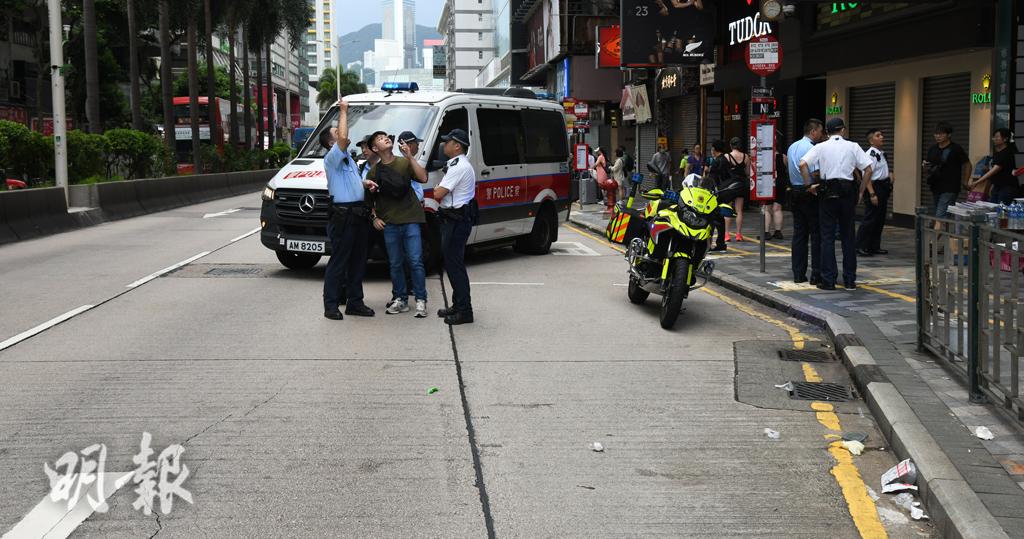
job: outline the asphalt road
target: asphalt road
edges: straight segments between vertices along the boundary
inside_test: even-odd
[[[675,331],[658,326],[656,297],[639,307],[626,301],[624,261],[619,253],[593,237],[564,226],[554,254],[534,257],[499,249],[473,253],[470,270],[477,323],[449,329],[438,319],[383,315],[391,289],[383,267],[372,268],[366,284],[367,302],[379,312],[374,319],[325,320],[321,315],[322,264],[307,273],[285,270],[251,232],[258,224],[258,197],[252,194],[0,247],[0,420],[0,532],[27,530],[79,537],[260,537],[391,536],[396,537],[713,536],[857,537],[873,530],[897,537],[930,536],[929,525],[911,521],[885,497],[875,505],[864,494],[864,483],[879,492],[878,475],[895,462],[862,403],[850,402],[816,415],[808,402],[780,403],[776,384],[808,374],[799,363],[776,364],[775,350],[791,347],[795,335],[816,347],[817,330],[716,289],[693,292]],[[180,443],[192,505],[176,497],[169,513],[147,516],[131,506],[138,496],[131,480],[109,497],[109,511],[87,511],[80,519],[42,512],[50,487],[43,465],[96,444],[105,444],[108,474],[131,472],[145,431],[155,451]],[[844,468],[828,447],[832,417],[845,429],[869,432],[868,451]],[[434,275],[428,281],[430,312],[445,305],[442,282]],[[819,367],[826,381],[849,384],[841,368]],[[158,277],[157,271],[209,253]],[[237,212],[203,219],[204,215],[237,208]],[[779,440],[767,438],[765,427],[780,432]]]

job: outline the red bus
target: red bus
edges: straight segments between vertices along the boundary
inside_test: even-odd
[[[230,136],[225,128],[229,117],[230,109],[230,103],[220,98],[215,98],[212,117],[212,130],[211,126],[211,114],[207,96],[200,96],[198,100],[199,108],[199,123],[200,139],[203,144],[212,144],[216,146],[218,152],[223,152],[225,143]],[[173,97],[175,128],[175,150],[178,174],[188,174],[193,172],[190,97]],[[215,133],[215,137],[211,141],[211,132]]]

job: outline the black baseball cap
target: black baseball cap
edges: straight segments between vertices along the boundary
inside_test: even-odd
[[[843,119],[836,117],[837,118],[832,118],[827,121],[826,128],[827,132],[832,133],[837,131],[846,127]]]
[[[371,135],[367,135],[356,143],[356,147],[363,146],[368,146],[369,142],[371,138]]]
[[[453,140],[461,144],[465,147],[469,147],[469,137],[466,131],[462,129],[453,129],[449,134],[441,137],[441,141],[447,142]]]
[[[423,140],[419,138],[413,133],[410,131],[404,131],[399,135],[397,140],[402,143],[419,142],[423,142]]]

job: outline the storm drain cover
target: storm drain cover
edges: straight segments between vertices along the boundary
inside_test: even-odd
[[[846,402],[854,399],[852,389],[848,386],[839,384],[810,382],[793,382],[794,387],[790,394],[790,399],[803,400],[823,401],[840,402]]]
[[[828,362],[835,361],[836,357],[832,352],[823,350],[822,351],[814,350],[779,350],[780,359],[786,361],[813,362]]]
[[[242,266],[236,267],[228,266],[226,267],[216,267],[211,269],[204,273],[205,276],[214,277],[243,277],[259,275],[263,269],[259,267],[247,266]]]

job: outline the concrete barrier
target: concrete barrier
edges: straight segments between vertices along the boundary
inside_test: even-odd
[[[3,220],[19,241],[77,228],[77,222],[69,216],[63,188],[39,188],[0,193],[0,211],[4,215]]]
[[[146,210],[139,203],[136,187],[136,181],[117,181],[97,184],[100,205],[106,220],[113,220],[127,218],[145,214]]]
[[[18,236],[8,223],[9,215],[9,210],[5,207],[6,201],[8,197],[4,196],[7,193],[0,193],[0,245],[13,242],[18,241]]]
[[[276,174],[277,170],[266,170],[260,171],[227,173],[229,188],[233,194],[238,195],[261,191],[270,180]]]
[[[172,178],[145,179],[133,181],[140,206],[148,213],[163,211],[187,205],[190,201],[185,198],[182,193],[182,187],[183,183],[180,178]]]

